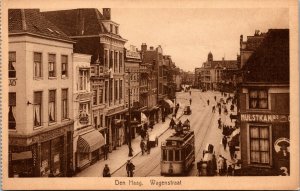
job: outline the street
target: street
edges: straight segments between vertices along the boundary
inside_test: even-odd
[[[214,96],[217,96],[217,101],[221,96],[220,92],[201,92],[197,90],[192,90],[191,96],[192,98],[192,103],[191,108],[192,112],[191,116],[185,115],[181,118],[182,123],[188,118],[191,123],[191,129],[194,130],[195,136],[195,144],[196,162],[202,158],[202,153],[205,147],[208,143],[214,145],[215,149],[216,155],[222,154],[225,158],[230,159],[229,152],[224,150],[221,146],[222,133],[220,129],[218,129],[217,121],[220,114],[212,113],[212,106],[217,104],[215,100],[214,101]],[[141,177],[160,176],[160,165],[161,153],[160,147],[156,147],[152,149],[150,155],[144,154],[144,157],[140,154],[132,160],[133,163],[136,167],[134,172],[134,176]],[[176,102],[182,106],[189,105],[189,99],[190,97],[189,92],[177,92]],[[169,129],[160,137],[159,141],[159,145],[172,134],[175,130]],[[125,165],[117,171],[113,173],[113,176],[122,177],[127,175]],[[197,176],[198,172],[195,163],[188,176]],[[229,122],[228,116],[226,117],[223,113],[220,118]],[[207,100],[210,100],[210,105],[207,105]]]

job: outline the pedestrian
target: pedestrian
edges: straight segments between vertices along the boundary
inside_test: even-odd
[[[209,102],[211,101],[207,100],[207,103],[209,107]]]
[[[223,159],[222,155],[219,155],[218,161],[217,162],[219,174],[221,176],[222,175],[224,164],[223,166],[224,161],[224,157]]]
[[[213,175],[217,174],[216,173],[217,167],[217,162],[215,154],[213,154],[212,157],[212,165]]]
[[[129,160],[128,159],[126,166],[127,176],[129,177],[133,177],[133,172],[135,169],[135,165]]]
[[[109,145],[107,144],[103,146],[105,147],[103,149],[104,153],[104,160],[107,160],[108,159]]]
[[[225,136],[223,136],[222,143],[224,147],[224,150],[226,150],[227,142],[227,137]]]
[[[216,96],[214,96],[215,102],[216,100]]]
[[[227,176],[232,176],[233,174],[233,169],[231,165],[229,165],[227,169]]]
[[[190,96],[191,94],[191,89],[189,92]]]
[[[105,163],[105,166],[103,170],[103,177],[111,177],[110,170],[107,163],[106,165]]]
[[[197,162],[198,177],[199,176],[201,176],[201,170],[203,162],[202,158],[199,162]]]
[[[212,113],[215,113],[215,106],[213,106],[212,109]]]
[[[175,124],[176,124],[173,118],[172,118],[170,122],[169,127],[171,127],[173,129]]]
[[[219,115],[221,115],[221,107],[219,107]]]
[[[221,119],[220,117],[218,120],[218,128],[221,129],[221,124],[222,126],[221,122],[222,124]]]
[[[150,154],[151,146],[149,139],[147,141],[147,154]]]
[[[229,150],[231,158],[232,159],[234,159],[235,151],[235,147],[231,141],[227,143],[229,144]]]
[[[142,152],[142,156],[144,154],[145,148],[145,144],[143,140],[141,140],[140,145],[141,150]]]
[[[48,177],[55,177],[53,171],[51,169],[50,172],[48,175]]]
[[[190,98],[190,106],[192,102],[192,98]]]

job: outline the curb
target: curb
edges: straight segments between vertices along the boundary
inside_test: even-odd
[[[127,162],[126,162],[123,164],[118,168],[111,173],[111,175],[112,175],[119,170],[124,166],[125,166]],[[138,152],[129,159],[127,160],[131,160],[141,153],[141,151]],[[158,137],[158,138],[162,136],[165,132],[169,130],[169,128],[168,128],[162,132]],[[180,119],[184,114],[183,113],[177,118]]]

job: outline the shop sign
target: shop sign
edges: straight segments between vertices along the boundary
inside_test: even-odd
[[[125,108],[123,107],[125,106],[120,106],[109,110],[107,113],[107,115],[109,115],[119,111]]]
[[[61,129],[58,129],[51,131],[45,133],[40,135],[40,141],[44,141],[52,139],[62,135],[63,134],[64,134],[65,129],[63,128],[59,128]]]
[[[141,59],[139,52],[135,52],[127,50],[126,51],[126,57],[128,58],[132,58]]]
[[[289,116],[290,115],[282,115],[264,114],[241,114],[241,121],[250,122],[288,122],[290,121]]]

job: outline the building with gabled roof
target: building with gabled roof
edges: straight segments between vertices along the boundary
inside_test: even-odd
[[[240,142],[242,175],[259,175],[263,176],[270,175],[281,175],[286,176],[290,174],[290,119],[289,74],[290,65],[289,54],[289,29],[269,29],[261,43],[259,44],[244,64],[242,60],[242,82],[239,86],[238,95],[238,117],[240,125]],[[243,57],[243,53],[241,50],[241,57]]]
[[[9,140],[9,177],[36,177],[59,176],[68,176],[72,174],[72,170],[71,166],[73,159],[72,155],[73,133],[73,126],[74,120],[73,116],[72,99],[73,84],[72,83],[72,63],[73,45],[75,41],[71,39],[61,30],[50,21],[43,16],[38,9],[8,9],[8,28],[9,53],[8,73],[9,89],[8,96],[9,100],[8,104],[9,108],[8,118]]]

